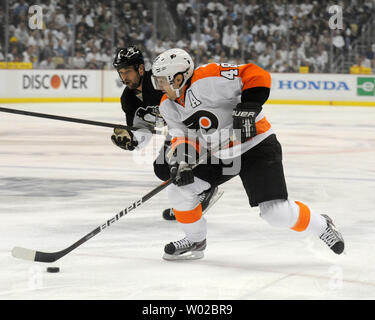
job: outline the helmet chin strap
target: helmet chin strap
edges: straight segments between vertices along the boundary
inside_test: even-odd
[[[180,91],[182,90],[179,89],[174,89],[174,91],[176,95],[176,96],[178,99],[181,95]]]

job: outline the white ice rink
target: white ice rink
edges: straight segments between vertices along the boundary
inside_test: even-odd
[[[225,194],[206,216],[208,224],[208,244],[204,259],[185,262],[167,262],[162,259],[163,248],[166,243],[180,239],[184,235],[175,222],[163,221],[161,211],[168,206],[165,190],[69,254],[51,265],[60,267],[60,273],[54,274],[45,272],[47,264],[17,260],[10,255],[14,245],[42,251],[57,251],[67,247],[132,203],[161,182],[153,175],[152,161],[163,140],[156,140],[141,152],[126,152],[114,146],[110,141],[111,129],[3,113],[0,116],[0,299],[196,299],[375,299],[375,108],[318,106],[288,106],[266,105],[265,112],[283,146],[284,166],[290,198],[304,202],[317,211],[330,215],[345,238],[345,254],[337,256],[319,239],[310,235],[272,227],[259,217],[258,209],[249,207],[241,182],[236,178],[221,186]],[[12,104],[5,107],[122,124],[123,114],[120,105],[115,103],[88,103],[46,104]]]

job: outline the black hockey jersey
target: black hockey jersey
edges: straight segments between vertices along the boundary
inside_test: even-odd
[[[158,109],[163,93],[162,91],[156,90],[154,88],[151,81],[151,70],[149,71],[145,71],[142,86],[142,93],[134,89],[125,88],[121,97],[121,102],[122,108],[125,113],[126,121],[126,125],[142,128],[152,128],[158,125],[157,121],[163,121]]]

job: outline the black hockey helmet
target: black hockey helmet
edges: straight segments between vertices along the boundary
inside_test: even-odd
[[[122,68],[129,66],[134,66],[137,68],[140,64],[144,64],[144,60],[142,52],[135,46],[130,46],[126,48],[118,48],[116,51],[115,57],[113,63],[114,68],[118,71]]]

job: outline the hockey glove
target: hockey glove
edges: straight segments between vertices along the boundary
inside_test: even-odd
[[[239,103],[234,109],[232,114],[233,120],[233,129],[240,131],[240,137],[236,137],[242,143],[253,137],[257,135],[255,119],[261,109],[261,107],[258,103],[247,102],[243,103]]]
[[[170,166],[171,177],[174,178],[175,176],[175,179],[173,183],[178,186],[183,186],[191,184],[194,182],[194,175],[191,166],[184,162],[179,163],[179,165],[176,161],[176,163]]]
[[[173,148],[173,144],[171,150],[167,156],[168,161],[170,168],[171,177],[175,179],[174,183],[178,186],[184,186],[190,184],[194,182],[194,174],[192,169],[192,165],[196,162],[199,156],[198,152],[191,144],[187,143],[182,143]]]
[[[112,142],[117,146],[123,149],[131,151],[134,150],[138,143],[133,134],[130,130],[115,128],[114,133],[111,137]]]

